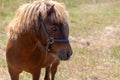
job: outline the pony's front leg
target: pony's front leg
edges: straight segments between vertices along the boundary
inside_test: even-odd
[[[45,75],[44,80],[50,80],[50,66],[46,67]]]
[[[19,80],[19,74],[22,72],[20,70],[12,69],[12,68],[8,66],[8,70],[11,78],[11,80]]]
[[[36,71],[31,72],[33,80],[39,80],[41,69]]]
[[[57,68],[59,64],[59,61],[56,61],[56,62],[52,64],[51,69],[51,80],[54,80],[56,72],[57,72]]]

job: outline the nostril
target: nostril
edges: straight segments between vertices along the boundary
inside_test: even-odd
[[[69,58],[72,54],[72,51],[67,51],[67,55]]]

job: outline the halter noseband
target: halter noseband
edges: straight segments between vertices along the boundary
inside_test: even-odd
[[[55,38],[49,35],[48,30],[47,32],[46,26],[41,15],[40,14],[39,20],[40,18],[42,28],[47,38],[47,40],[46,51],[49,52],[51,50],[49,49],[52,44],[56,42],[59,43],[69,43],[69,40],[66,38]],[[38,32],[38,34],[39,34],[39,33]]]

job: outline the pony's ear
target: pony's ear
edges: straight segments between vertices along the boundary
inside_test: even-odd
[[[50,16],[54,11],[54,5],[53,5],[48,9],[47,13],[47,16]]]

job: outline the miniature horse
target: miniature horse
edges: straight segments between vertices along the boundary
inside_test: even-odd
[[[67,18],[67,12],[65,9],[64,5],[55,1],[35,1],[35,2],[22,5],[17,11],[15,16],[11,22],[8,27],[8,40],[6,48],[6,57],[8,66],[8,70],[11,78],[11,80],[19,80],[19,75],[22,71],[26,71],[32,74],[33,80],[39,80],[39,79],[41,68],[46,68],[46,70],[44,80],[54,80],[56,71],[57,71],[57,67],[61,59],[62,60],[68,60],[72,54],[72,50],[68,39],[69,32],[69,28]],[[50,74],[51,72],[51,76],[50,78]]]

